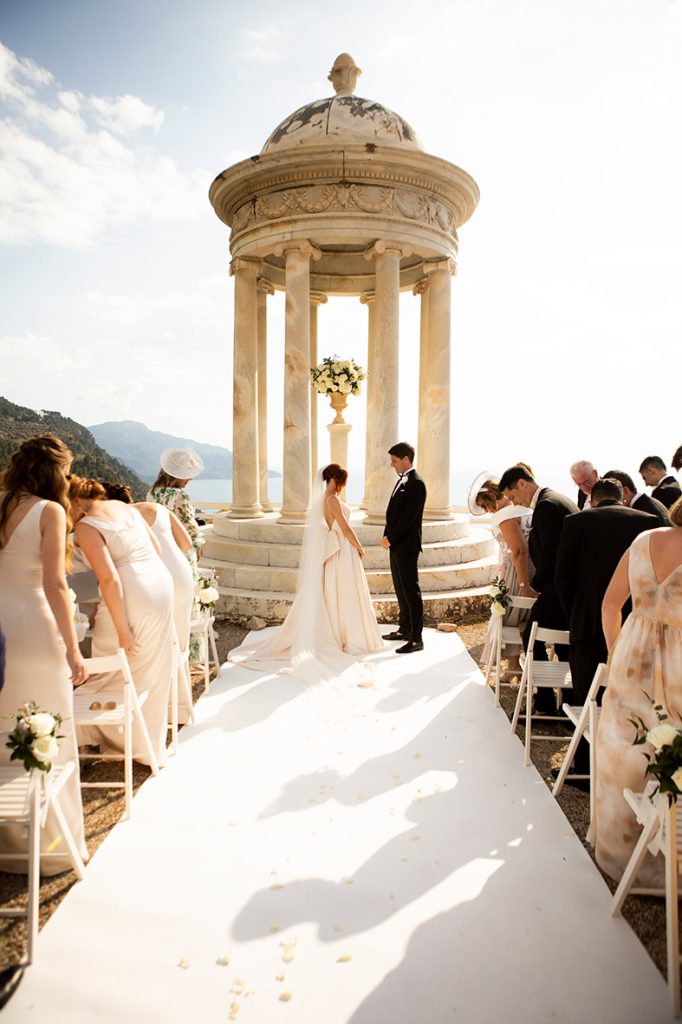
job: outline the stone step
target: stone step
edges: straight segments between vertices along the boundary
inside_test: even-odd
[[[207,537],[203,552],[204,563],[213,564],[213,562],[234,563],[244,566],[269,566],[287,568],[298,568],[301,549],[298,545],[279,543],[267,543],[225,538],[213,533]],[[420,566],[440,566],[464,563],[495,554],[496,547],[490,531],[472,527],[466,537],[426,544],[420,558]],[[366,546],[363,562],[366,569],[387,569],[389,564],[389,553],[377,545]]]
[[[236,588],[220,587],[221,598],[217,606],[218,615],[228,618],[232,621],[244,624],[253,616],[263,618],[271,625],[282,623],[293,601],[293,594],[284,594],[273,592],[256,592]],[[465,588],[453,591],[424,594],[424,617],[426,625],[436,625],[440,622],[456,622],[474,615],[483,617],[488,613],[490,602],[487,586]],[[378,621],[382,623],[396,623],[398,618],[398,605],[394,594],[378,594],[371,597]]]
[[[296,592],[298,569],[289,567],[253,565],[244,565],[234,562],[224,562],[214,559],[202,559],[202,565],[209,565],[215,570],[220,586],[254,592],[272,592],[284,595],[290,595]],[[433,566],[420,566],[419,575],[422,590],[426,593],[442,591],[454,591],[464,588],[482,586],[491,581],[497,566],[497,555],[488,555],[465,563]],[[390,569],[386,566],[375,569],[365,569],[370,593],[378,595],[390,593],[393,587]]]
[[[207,539],[213,535],[232,540],[262,543],[300,545],[305,525],[280,524],[277,520],[279,514],[275,512],[258,519],[239,520],[231,519],[224,513],[217,513],[214,518],[212,527],[203,528]],[[436,543],[465,538],[470,531],[470,516],[457,512],[451,520],[423,521],[423,540],[427,543]],[[378,545],[383,534],[383,526],[370,526],[363,524],[364,513],[354,508],[351,514],[351,523],[363,546]]]

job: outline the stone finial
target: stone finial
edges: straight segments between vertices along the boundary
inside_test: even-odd
[[[354,60],[348,53],[342,53],[337,57],[331,70],[328,76],[328,80],[332,83],[337,96],[345,96],[352,95],[355,90],[357,79],[362,72],[360,68],[356,65]]]

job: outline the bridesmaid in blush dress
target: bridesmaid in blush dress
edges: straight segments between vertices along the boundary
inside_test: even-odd
[[[0,718],[2,731],[12,730],[14,713],[26,702],[34,701],[41,710],[63,716],[56,766],[72,762],[75,770],[62,789],[60,800],[81,858],[87,860],[79,779],[78,752],[73,727],[73,686],[83,682],[88,676],[76,639],[72,606],[65,577],[65,557],[69,508],[66,477],[73,456],[61,440],[51,435],[40,435],[25,441],[13,455],[4,476],[0,498],[0,623],[6,638],[6,667],[4,688],[0,692]],[[27,853],[27,834],[19,827],[6,826],[0,829],[0,853]],[[61,854],[60,829],[51,812],[41,833],[41,851]],[[67,856],[41,857],[40,874],[52,875],[69,869],[72,865]],[[27,860],[1,860],[0,870],[16,873],[27,873]],[[0,763],[8,765],[11,752],[1,743]]]
[[[92,648],[93,656],[111,655],[120,647],[126,651],[137,690],[148,693],[142,712],[159,766],[166,763],[167,712],[173,666],[172,640],[174,635],[172,578],[159,557],[159,545],[144,520],[134,508],[118,501],[103,500],[103,488],[95,481],[71,477],[71,498],[75,513],[81,516],[75,528],[76,541],[97,577],[102,598],[96,615]],[[79,741],[98,744],[106,750],[122,752],[122,737],[117,727],[79,727]],[[120,678],[116,674],[93,677],[80,691],[106,701],[106,690],[121,690]],[[140,729],[133,728],[133,747],[135,759],[142,763],[149,763]]]

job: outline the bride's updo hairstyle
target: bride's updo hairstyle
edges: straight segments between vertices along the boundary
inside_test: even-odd
[[[335,481],[337,485],[337,490],[341,490],[346,484],[348,478],[348,474],[346,470],[338,464],[332,463],[325,467],[322,471],[322,478],[325,483],[331,480]]]
[[[3,545],[2,537],[6,523],[23,493],[59,503],[65,510],[67,519],[67,537],[71,527],[71,521],[67,477],[73,457],[71,452],[64,442],[53,434],[36,435],[23,442],[13,454],[5,471],[0,478],[0,489],[5,491],[0,507],[0,549]]]
[[[104,487],[96,479],[88,479],[75,476],[71,476],[69,483],[69,496],[72,501],[76,499],[102,501],[107,499],[107,493]]]
[[[483,483],[482,487],[477,493],[475,501],[476,505],[483,509],[488,513],[494,513],[497,509],[497,505],[502,495],[499,488],[499,484],[497,480],[489,479]]]

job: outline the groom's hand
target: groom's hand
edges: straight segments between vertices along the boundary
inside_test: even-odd
[[[380,546],[385,549],[388,550],[390,547],[390,543],[387,537],[383,536],[380,542]]]

